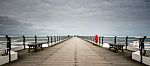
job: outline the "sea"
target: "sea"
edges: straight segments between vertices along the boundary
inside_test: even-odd
[[[12,38],[11,37],[11,42],[12,46],[21,46],[19,47],[23,46],[23,40],[22,36],[11,36]],[[0,54],[2,50],[7,48],[7,40],[5,36],[0,36]],[[140,40],[136,37],[128,37],[128,46],[130,46],[134,48],[134,47],[137,48],[138,48],[138,44],[140,43],[137,42],[137,46],[136,47],[132,45],[136,45],[133,43],[136,41],[138,41]],[[119,44],[124,44],[125,46],[126,38],[127,37],[117,37],[116,39],[116,43]],[[26,44],[28,44],[34,42],[35,42],[35,37],[33,36],[27,36],[26,39]],[[107,43],[114,43],[114,37],[104,37],[104,41],[102,42]],[[150,38],[146,38],[144,44],[145,49],[150,49]],[[37,37],[37,41],[40,42],[47,42],[48,40],[47,36],[42,37],[44,36],[39,36],[41,37]],[[50,40],[52,39],[50,38],[49,38]],[[51,41],[55,42],[54,41],[54,40]],[[53,38],[54,38],[53,36],[52,40]]]
[[[11,45],[14,46],[23,46],[23,37],[21,36],[11,36]],[[0,36],[0,49],[4,49],[7,48],[7,40],[5,36]],[[25,41],[27,42],[24,44],[27,44],[35,42],[35,37],[33,36],[29,36],[27,37],[26,37]],[[43,36],[45,37],[37,37],[37,42],[47,42],[48,40],[47,36]],[[48,39],[51,40],[51,38]],[[55,41],[53,40],[52,40],[53,42]]]

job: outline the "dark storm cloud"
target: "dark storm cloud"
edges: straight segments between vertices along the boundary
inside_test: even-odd
[[[39,32],[57,34],[70,34],[68,33],[75,34],[73,33],[82,34],[97,34],[95,33],[106,35],[115,35],[119,34],[122,35],[126,34],[131,35],[149,35],[150,33],[148,28],[150,28],[150,16],[149,18],[150,12],[150,1],[148,0],[0,0],[0,15],[15,18],[15,20],[20,21],[20,23],[17,23],[19,24],[14,26],[18,27],[23,25],[21,24],[25,24],[24,28],[26,28],[27,27],[29,31],[31,31],[39,33]],[[10,29],[10,27],[15,27],[13,26],[1,26],[1,28],[5,28]],[[19,27],[16,31],[20,31]],[[27,22],[30,25],[26,25]],[[4,31],[8,32],[6,30],[2,30]],[[17,24],[15,21],[14,24]],[[32,27],[28,26],[32,25]]]
[[[32,27],[32,25],[27,23],[23,23],[12,18],[10,18],[6,16],[0,16],[0,33],[2,34],[7,33],[5,34],[9,33],[13,33],[17,32],[21,33],[22,31],[22,33],[30,30],[30,27]]]
[[[10,18],[6,16],[0,16],[0,24],[1,26],[10,27],[23,27],[28,26],[26,27],[31,26],[31,24],[23,23],[16,20],[12,18]]]

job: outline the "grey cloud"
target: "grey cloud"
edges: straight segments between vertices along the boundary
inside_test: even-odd
[[[0,25],[3,26],[10,27],[8,26],[13,27],[19,27],[17,26],[24,27],[24,26],[27,27],[33,26],[31,24],[20,22],[12,18],[10,18],[6,16],[0,16]]]
[[[32,28],[32,25],[27,23],[23,23],[12,18],[10,18],[6,16],[0,16],[0,31],[1,33],[5,33],[9,32],[7,33],[16,32],[20,32],[21,33],[22,32],[31,31],[30,28],[31,26]]]
[[[149,17],[150,13],[150,1],[148,0],[0,0],[0,15],[2,15],[15,18],[16,22],[15,20],[13,23],[8,21],[14,21],[12,20],[6,20],[6,24],[4,22],[0,24],[2,24],[6,26],[0,26],[2,28],[6,30],[7,29],[16,29],[15,31],[21,31],[21,29],[17,29],[15,28],[17,27],[28,28],[30,31],[40,33],[38,32],[49,33],[62,33],[66,34],[71,33],[84,34],[93,34],[97,33],[102,34],[114,34],[118,33],[119,34],[123,34],[125,32],[129,32],[129,34],[139,34],[142,32],[149,34],[149,27],[150,21]],[[97,31],[93,30],[97,28]],[[119,31],[124,30],[124,32]],[[104,27],[105,29],[102,28]]]

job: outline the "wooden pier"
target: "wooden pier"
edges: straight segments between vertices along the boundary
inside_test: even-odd
[[[114,52],[105,48],[100,47],[92,44],[81,39],[76,37],[74,37],[70,39],[57,45],[51,47],[45,48],[44,49],[37,52],[32,52],[28,53],[26,50],[22,50],[18,52],[19,58],[19,59],[10,63],[2,65],[5,66],[146,66],[143,64],[138,62],[131,59],[131,51],[129,51],[125,50],[124,53],[120,52]]]

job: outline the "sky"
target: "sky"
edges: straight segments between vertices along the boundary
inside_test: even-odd
[[[0,0],[0,35],[11,34],[31,34],[52,35],[69,35],[67,34],[74,35],[93,35],[97,34],[102,35],[122,35],[120,36],[133,35],[139,36],[148,35],[149,37],[150,33],[150,0]]]

